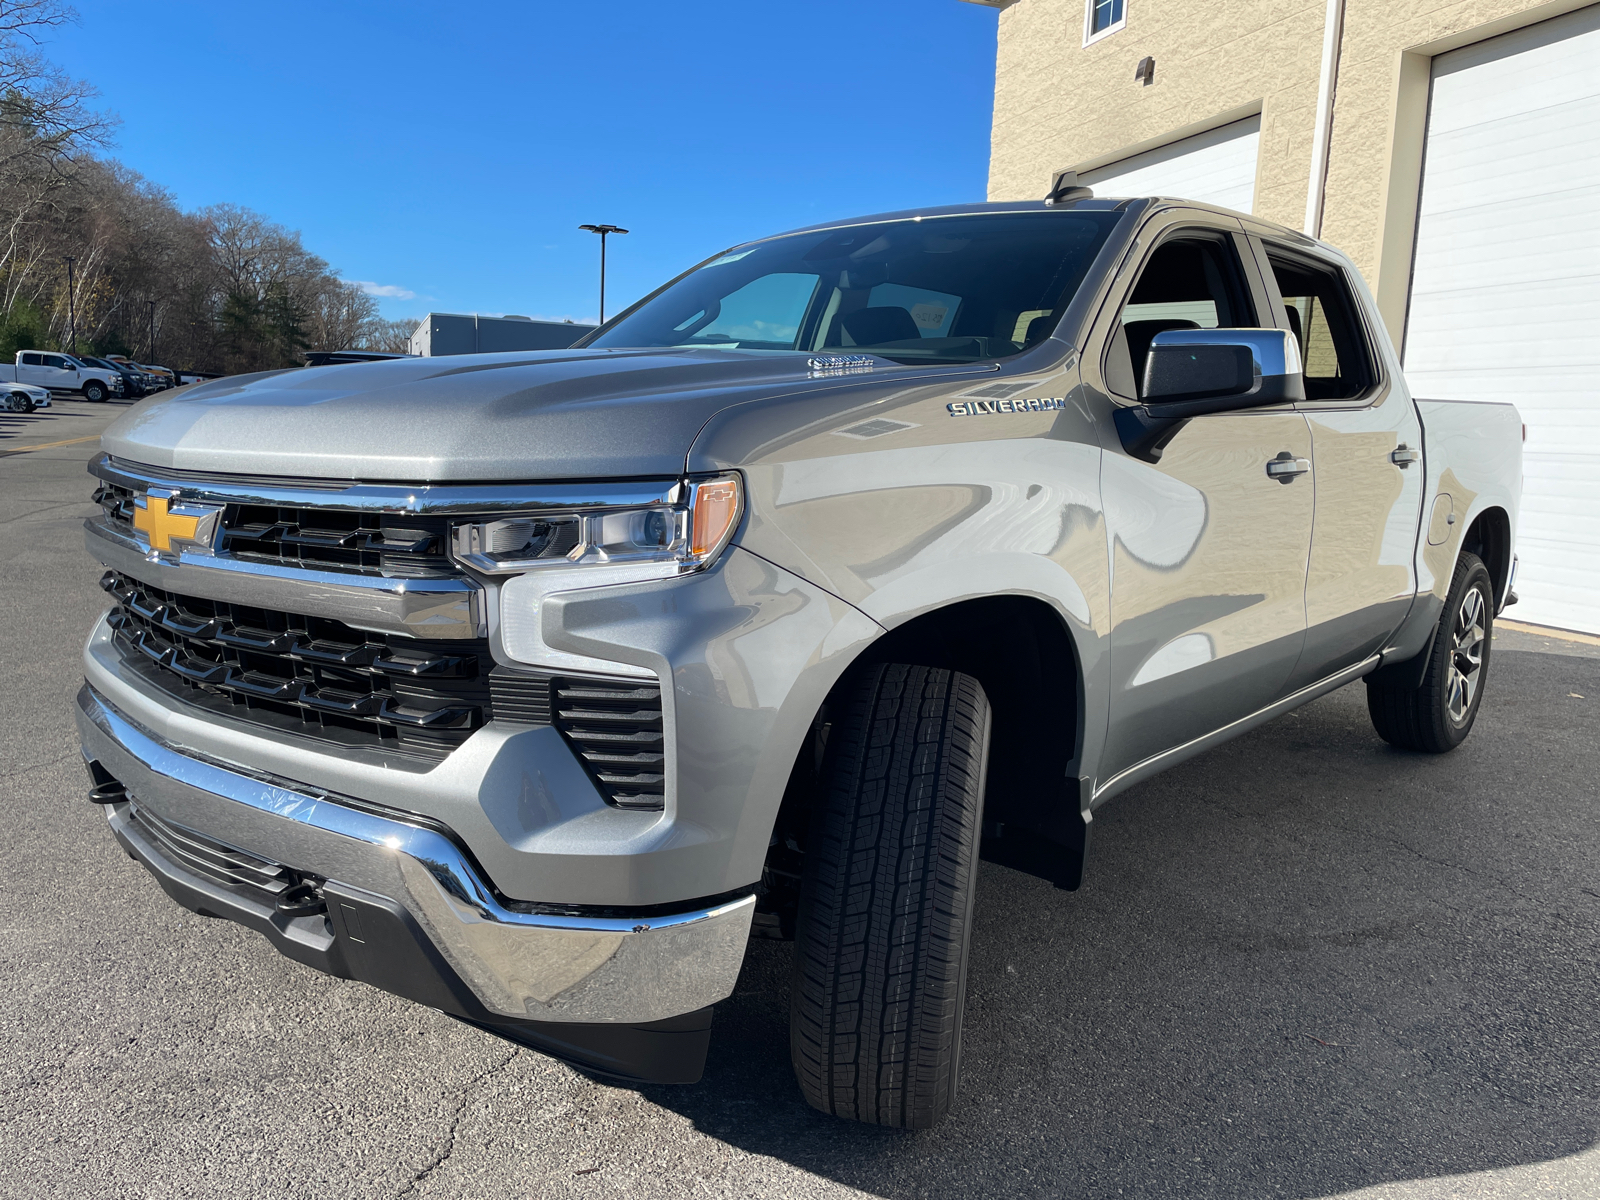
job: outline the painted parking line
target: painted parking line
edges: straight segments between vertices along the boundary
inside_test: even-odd
[[[0,457],[15,455],[34,451],[67,446],[100,440],[100,434],[88,436],[0,451]]]

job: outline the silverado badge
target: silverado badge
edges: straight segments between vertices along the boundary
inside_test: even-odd
[[[223,510],[219,507],[187,503],[176,499],[176,493],[170,490],[153,488],[143,495],[135,497],[132,524],[140,541],[145,543],[152,558],[165,554],[176,554],[186,550],[209,555],[213,553]]]

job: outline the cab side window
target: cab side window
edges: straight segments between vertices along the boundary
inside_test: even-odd
[[[1237,255],[1231,238],[1198,233],[1174,237],[1162,243],[1151,256],[1121,311],[1119,323],[1108,348],[1104,374],[1111,391],[1129,398],[1139,397],[1151,341],[1160,332],[1176,329],[1252,327],[1257,323]]]
[[[1351,399],[1368,389],[1375,378],[1349,288],[1341,272],[1335,267],[1279,252],[1269,247],[1268,258],[1284,304],[1288,326],[1300,343],[1305,370],[1305,388],[1307,400]]]
[[[20,361],[21,365],[28,366],[43,366],[42,357],[39,353],[22,353]]]

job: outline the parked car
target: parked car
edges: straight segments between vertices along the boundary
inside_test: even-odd
[[[78,359],[89,366],[117,372],[123,381],[123,397],[130,399],[140,398],[150,390],[146,385],[146,376],[126,363],[105,358],[77,355]]]
[[[163,390],[170,384],[167,378],[149,367],[125,356],[117,355],[107,355],[110,360],[138,373],[141,378],[144,389],[147,393]]]
[[[0,367],[0,383],[23,383],[45,388],[55,395],[77,395],[94,402],[102,402],[109,396],[120,395],[123,385],[119,372],[90,367],[65,354],[39,351],[18,351],[13,365]]]
[[[1379,738],[1408,752],[1444,753],[1470,735],[1488,682],[1493,620],[1513,598],[1522,432],[1513,406],[1414,399],[1373,301],[1349,258],[1299,232],[1210,206],[1165,199],[1099,200],[1063,181],[1048,201],[934,208],[835,222],[734,247],[658,290],[568,350],[344,364],[199,385],[111,424],[91,465],[101,511],[86,528],[114,604],[90,632],[77,714],[93,792],[117,838],[181,905],[254,928],[297,961],[370,983],[615,1077],[680,1083],[700,1077],[715,1005],[734,989],[750,934],[796,939],[790,1052],[802,1092],[817,1109],[874,1124],[932,1126],[956,1098],[976,863],[985,856],[1074,889],[1083,881],[1093,814],[1134,783],[1357,679]]]
[[[49,390],[43,387],[14,383],[0,384],[3,391],[4,410],[13,413],[30,413],[38,409],[51,407],[51,399]]]

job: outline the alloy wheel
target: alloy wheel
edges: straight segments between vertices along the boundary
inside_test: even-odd
[[[1470,587],[1463,597],[1453,624],[1453,638],[1446,687],[1446,709],[1451,721],[1458,725],[1463,724],[1471,713],[1481,680],[1486,633],[1486,608],[1482,592],[1476,587]]]

